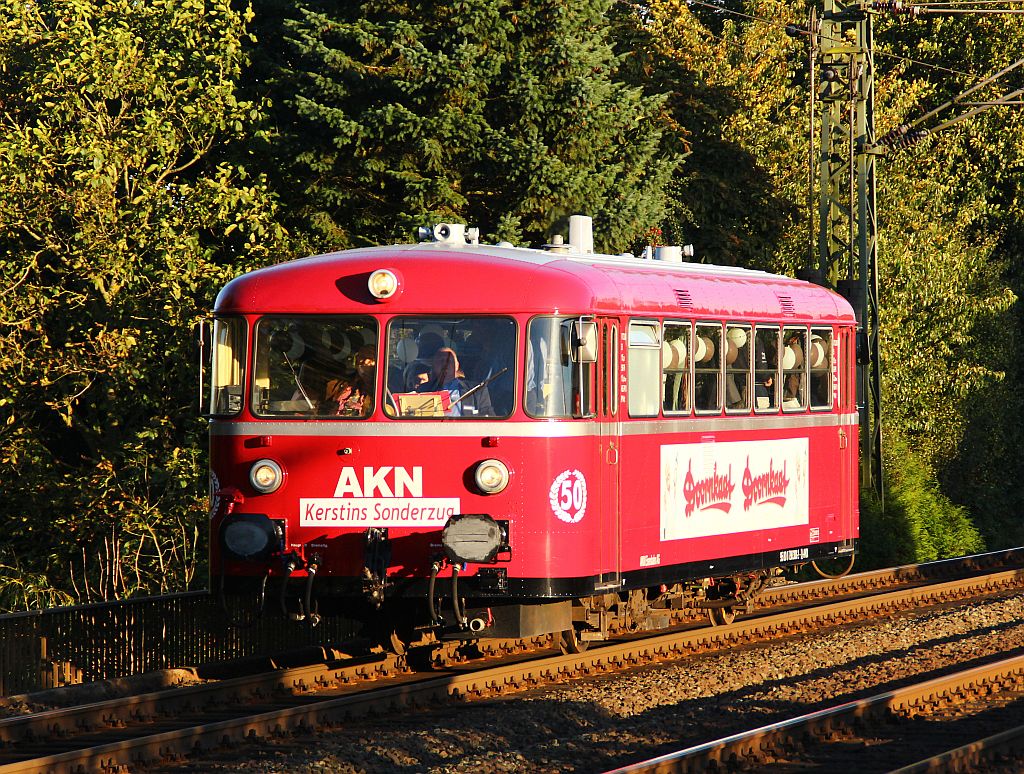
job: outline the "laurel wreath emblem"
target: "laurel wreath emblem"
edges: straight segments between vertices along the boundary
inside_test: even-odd
[[[586,481],[581,471],[574,469],[564,471],[555,478],[549,491],[549,503],[554,514],[558,519],[571,524],[579,522],[584,516],[587,504],[587,494]],[[581,491],[580,507],[574,514],[561,507],[559,496],[563,482],[574,476],[577,478]]]

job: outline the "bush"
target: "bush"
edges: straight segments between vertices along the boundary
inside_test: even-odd
[[[861,515],[860,570],[928,561],[977,553],[985,549],[984,541],[963,507],[955,504],[943,495],[932,472],[922,460],[901,443],[895,443],[887,450],[885,508],[873,491],[861,492]]]

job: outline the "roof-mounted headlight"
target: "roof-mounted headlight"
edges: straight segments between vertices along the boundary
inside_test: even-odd
[[[510,474],[506,465],[499,460],[489,459],[479,463],[476,467],[474,473],[474,481],[481,492],[485,494],[495,494],[504,490],[508,485],[510,478]]]
[[[258,461],[250,468],[249,479],[251,485],[257,492],[265,494],[274,492],[283,484],[284,476],[282,468],[275,460],[263,459]]]
[[[386,269],[379,269],[372,272],[368,280],[368,289],[372,296],[378,300],[387,300],[395,296],[400,289],[401,285],[398,275],[393,271]]]

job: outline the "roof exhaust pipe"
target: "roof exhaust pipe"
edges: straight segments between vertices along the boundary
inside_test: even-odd
[[[569,243],[571,252],[579,254],[590,254],[594,253],[593,230],[593,220],[591,216],[573,215],[569,219]]]
[[[653,259],[671,263],[682,263],[684,258],[691,258],[695,255],[693,245],[668,245],[654,247],[653,252]]]

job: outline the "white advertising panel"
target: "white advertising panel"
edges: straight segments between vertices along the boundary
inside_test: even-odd
[[[442,528],[450,517],[461,512],[460,498],[424,497],[423,468],[418,465],[408,469],[400,466],[362,467],[345,466],[341,469],[333,497],[303,498],[299,500],[300,526],[329,528],[408,527]]]
[[[803,525],[809,523],[809,459],[807,438],[783,440],[665,445],[661,447],[661,540],[665,541]]]

